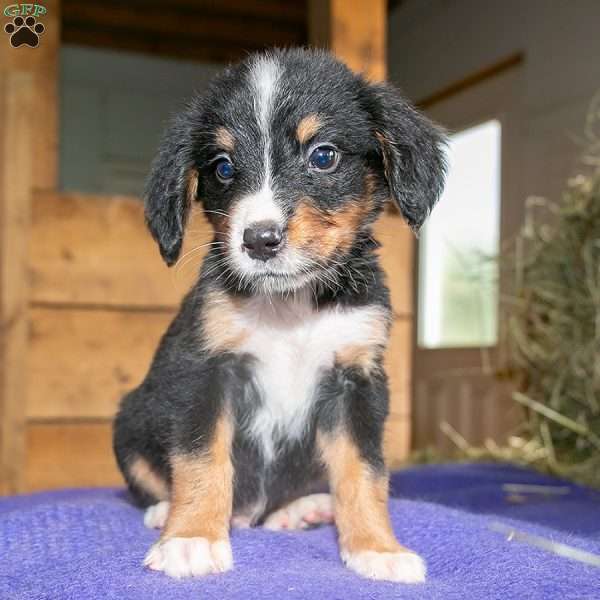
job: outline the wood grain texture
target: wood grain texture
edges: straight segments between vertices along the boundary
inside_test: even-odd
[[[374,230],[375,238],[383,245],[379,253],[382,265],[387,275],[387,284],[390,289],[393,309],[396,317],[410,317],[413,313],[413,267],[414,235],[397,211],[389,210],[382,215],[375,225]]]
[[[410,414],[410,404],[409,400],[411,387],[412,321],[403,317],[402,319],[395,319],[393,323],[389,342],[385,357],[385,368],[389,378],[390,400],[390,414],[403,417]]]
[[[143,11],[122,0],[114,0],[109,3],[101,0],[63,0],[63,42],[141,52],[207,62],[233,62],[245,58],[248,52],[276,46],[282,47],[304,45],[307,37],[306,10],[305,0],[288,1],[282,0],[235,0],[227,2],[226,9],[211,0],[179,0],[166,2],[159,0],[143,0]]]
[[[8,73],[16,71],[31,73],[35,90],[32,108],[27,114],[28,125],[34,133],[32,141],[32,149],[35,167],[32,176],[32,184],[35,189],[44,190],[56,190],[58,178],[58,67],[60,40],[60,0],[46,0],[42,3],[47,10],[46,14],[37,18],[46,27],[37,48],[25,46],[13,48],[2,31],[4,38],[0,44],[0,73]]]
[[[381,80],[385,78],[387,70],[387,0],[371,0],[367,2],[363,0],[309,0],[309,39],[312,45],[328,48],[352,69],[363,74],[371,80]]]
[[[27,240],[29,233],[31,191],[33,172],[32,149],[32,132],[29,117],[34,104],[35,87],[33,74],[27,72],[10,71],[0,74],[0,352],[0,493],[13,493],[20,490],[21,467],[23,456],[24,398],[26,379],[25,359],[27,350]]]
[[[141,382],[147,373],[153,354],[175,313],[38,308],[30,310],[27,397],[27,418],[82,418],[113,417],[122,396]]]
[[[80,422],[29,423],[26,430],[27,450],[24,471],[24,483],[23,490],[28,492],[66,487],[123,485],[123,481],[115,461],[112,450],[112,427],[110,421]]]
[[[31,301],[37,303],[84,304],[114,306],[176,307],[191,284],[205,251],[204,247],[186,256],[194,246],[206,243],[210,238],[210,227],[199,214],[190,224],[180,264],[169,270],[162,261],[156,246],[145,226],[142,203],[134,197],[110,197],[70,194],[48,194],[37,194],[34,198],[30,247]]]

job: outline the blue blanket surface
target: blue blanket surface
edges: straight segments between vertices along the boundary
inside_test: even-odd
[[[559,496],[530,496],[520,503],[508,502],[502,483],[567,485],[550,478],[513,467],[477,464],[418,467],[399,472],[392,476],[390,509],[396,533],[401,542],[421,554],[428,563],[428,581],[420,586],[364,580],[344,568],[338,556],[335,529],[330,526],[303,532],[272,532],[261,529],[233,530],[232,538],[235,566],[232,572],[191,580],[174,580],[141,567],[143,556],[158,534],[143,527],[141,511],[130,504],[122,490],[108,489],[66,490],[0,499],[0,598],[7,599],[173,599],[222,600],[287,599],[334,600],[406,598],[411,599],[585,599],[600,598],[600,568],[568,559],[497,532],[492,526],[496,522],[522,532],[560,542],[590,553],[600,554],[600,494],[570,484]]]

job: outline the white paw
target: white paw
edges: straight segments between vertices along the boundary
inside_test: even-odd
[[[162,529],[167,519],[170,505],[169,501],[162,501],[147,508],[144,515],[144,525],[149,528],[155,528]]]
[[[158,542],[151,548],[144,561],[145,565],[151,569],[163,572],[172,577],[179,578],[204,575],[226,571],[231,569],[233,565],[231,547],[228,540],[221,540],[211,543],[205,538],[199,537],[189,538],[175,537]]]
[[[231,519],[231,527],[242,529],[252,528],[252,520],[250,517],[243,515],[234,515]]]
[[[316,525],[334,522],[334,517],[332,499],[330,494],[314,494],[297,499],[283,508],[271,513],[264,522],[264,528],[272,530],[286,530],[305,529]]]
[[[360,575],[373,579],[409,583],[420,583],[425,581],[426,569],[425,563],[418,555],[411,552],[399,552],[395,553],[387,552],[364,551],[353,553],[341,551],[342,559],[348,567]]]

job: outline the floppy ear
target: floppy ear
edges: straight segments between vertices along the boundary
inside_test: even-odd
[[[169,266],[173,265],[179,256],[183,239],[184,230],[191,202],[196,198],[198,182],[198,174],[193,161],[193,136],[198,124],[199,108],[196,103],[192,103],[184,112],[175,118],[167,129],[160,144],[158,153],[152,164],[145,190],[145,216],[148,227],[159,246],[162,257]]]
[[[398,91],[388,84],[367,84],[367,109],[373,118],[386,178],[392,197],[408,224],[416,231],[420,228],[439,197],[443,189],[446,170],[446,163],[444,151],[446,140],[444,133],[425,117],[409,105],[402,97]]]

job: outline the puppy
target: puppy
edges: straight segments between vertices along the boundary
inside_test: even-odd
[[[199,201],[215,232],[198,279],[162,340],[145,381],[123,399],[113,430],[116,458],[134,498],[147,509],[145,524],[163,528],[160,540],[150,549],[144,564],[178,578],[230,570],[233,564],[229,536],[230,523],[294,529],[336,520],[341,557],[349,568],[369,578],[407,582],[424,581],[425,562],[395,540],[387,510],[388,481],[382,453],[382,435],[388,408],[387,382],[382,363],[391,321],[389,293],[378,260],[371,227],[389,198],[395,203],[410,226],[417,231],[441,193],[445,170],[442,135],[429,121],[410,107],[390,85],[369,83],[323,51],[279,50],[253,56],[217,77],[204,97],[196,97],[168,128],[152,168],[145,194],[147,223],[168,266],[179,258],[189,207]],[[316,493],[326,480],[331,494]]]

